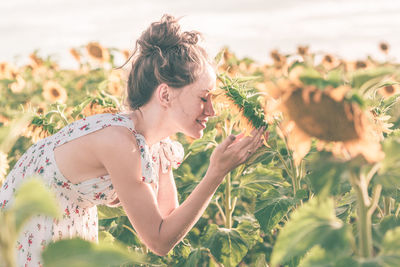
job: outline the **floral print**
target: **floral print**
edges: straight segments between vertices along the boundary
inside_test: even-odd
[[[121,113],[117,114],[97,114],[74,122],[68,125],[55,134],[39,141],[28,149],[20,158],[8,175],[0,191],[0,211],[7,208],[13,201],[14,194],[16,190],[24,180],[33,175],[40,175],[47,186],[56,193],[57,200],[63,214],[58,220],[42,215],[38,215],[31,219],[23,228],[16,243],[17,259],[17,266],[29,267],[42,265],[40,254],[49,242],[65,238],[70,238],[77,236],[94,242],[98,242],[98,228],[97,205],[120,206],[109,175],[94,178],[75,184],[66,179],[60,171],[54,159],[54,149],[59,146],[82,136],[109,126],[125,126],[135,135],[141,154],[142,180],[147,183],[154,183],[157,194],[158,188],[159,171],[166,173],[170,167],[178,167],[183,158],[184,152],[181,144],[168,138],[148,147],[144,137],[135,131],[133,122],[126,114]]]

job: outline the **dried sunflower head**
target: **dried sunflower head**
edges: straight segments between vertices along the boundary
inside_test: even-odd
[[[308,152],[311,146],[311,138],[317,139],[318,143],[317,148],[329,150],[337,156],[345,158],[349,158],[361,154],[368,162],[375,162],[381,160],[383,155],[376,133],[370,113],[362,110],[358,104],[345,98],[345,95],[352,89],[344,84],[337,87],[331,85],[327,85],[322,89],[311,83],[319,83],[324,84],[322,80],[318,77],[311,82],[300,75],[299,79],[308,81],[311,84],[287,83],[286,88],[280,88],[283,93],[282,98],[282,102],[278,109],[282,111],[284,115],[284,120],[282,124],[282,132],[288,139],[288,145],[294,152],[294,159],[297,165]]]

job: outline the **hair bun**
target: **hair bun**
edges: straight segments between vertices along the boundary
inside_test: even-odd
[[[143,32],[141,36],[137,41],[137,42],[140,47],[142,54],[146,55],[151,54],[155,52],[162,54],[169,49],[182,45],[194,45],[198,43],[200,33],[195,31],[189,32],[181,32],[180,26],[177,19],[171,15],[165,14],[159,22],[154,22],[147,30]]]

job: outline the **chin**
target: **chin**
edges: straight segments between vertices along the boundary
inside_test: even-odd
[[[186,134],[189,136],[195,139],[198,139],[202,137],[203,135],[203,130],[202,130],[198,132],[193,132]]]

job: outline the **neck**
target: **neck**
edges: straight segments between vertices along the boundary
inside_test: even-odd
[[[137,110],[132,111],[129,115],[133,121],[135,128],[136,132],[140,133],[146,140],[147,145],[150,146],[162,140],[175,133],[172,129],[171,125],[168,123],[167,116],[163,111],[156,107],[152,107],[151,105],[146,105]]]

